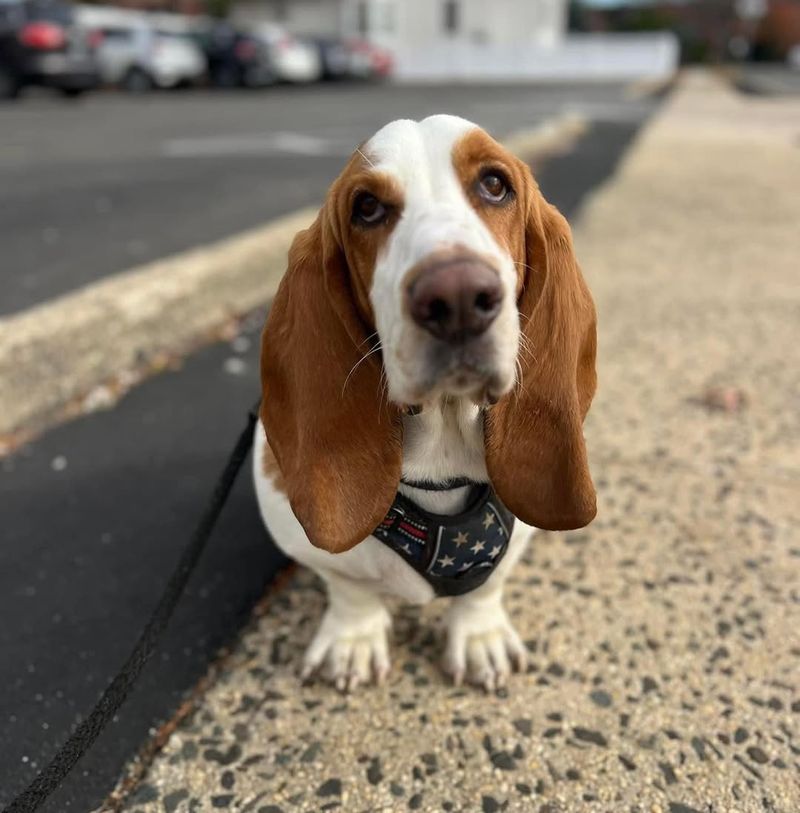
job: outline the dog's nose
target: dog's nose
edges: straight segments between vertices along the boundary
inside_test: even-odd
[[[479,260],[463,259],[440,264],[421,272],[412,282],[408,291],[409,311],[415,323],[436,337],[449,343],[456,343],[485,332],[499,313],[502,296],[500,280],[496,271]]]

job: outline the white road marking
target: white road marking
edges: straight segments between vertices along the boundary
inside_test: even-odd
[[[312,156],[346,156],[353,150],[352,143],[309,135],[304,133],[279,131],[271,133],[179,138],[164,141],[161,148],[162,155],[169,157],[185,158],[248,155],[278,155],[282,154]]]

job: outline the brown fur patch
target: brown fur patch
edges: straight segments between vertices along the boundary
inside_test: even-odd
[[[354,157],[332,187],[315,224],[296,236],[289,254],[289,266],[272,305],[262,337],[261,374],[263,391],[261,417],[293,510],[312,544],[331,552],[346,551],[366,538],[385,516],[396,492],[401,470],[401,419],[398,410],[381,398],[381,363],[374,355],[359,363],[369,348],[368,336],[375,331],[368,296],[376,253],[388,233],[386,226],[361,232],[350,221],[352,192],[365,183],[382,183]]]
[[[374,316],[369,298],[377,257],[392,231],[402,211],[404,201],[402,192],[394,178],[387,174],[373,169],[361,152],[355,152],[329,191],[326,203],[334,237],[340,245],[351,277],[354,296],[361,315],[370,324],[374,324]],[[356,199],[363,193],[371,194],[387,207],[389,215],[384,223],[368,227],[353,222],[352,213]]]

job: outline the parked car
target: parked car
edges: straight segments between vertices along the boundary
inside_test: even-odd
[[[204,77],[206,70],[206,61],[201,51],[188,36],[153,30],[144,24],[133,28],[115,28],[103,29],[103,40],[98,51],[98,56],[104,81],[118,85],[131,92],[142,92],[155,88],[173,88],[178,86],[197,83]]]
[[[94,51],[97,41],[95,33],[85,31],[76,25],[71,7],[60,0],[0,0],[0,98],[14,98],[25,86],[36,85],[54,88],[69,96],[76,96],[96,86],[99,80],[98,66]]]
[[[320,55],[324,78],[329,80],[360,79],[365,80],[385,78],[390,75],[393,67],[393,58],[389,51],[365,40],[356,38],[343,39],[335,37],[317,37],[313,41]]]
[[[350,68],[352,76],[365,79],[385,79],[391,75],[394,65],[394,61],[390,51],[367,40],[354,38],[346,41],[346,46],[350,55]]]
[[[347,45],[340,37],[317,37],[311,40],[318,49],[324,79],[333,80],[349,79],[353,76],[352,69],[352,55]]]
[[[322,76],[323,68],[319,52],[315,45],[292,36],[284,29],[274,24],[262,23],[257,25],[249,32],[268,46],[271,60],[279,80],[292,83],[305,83],[318,81]]]
[[[227,23],[219,23],[197,38],[206,55],[210,80],[212,84],[218,87],[241,87],[254,88],[263,87],[275,83],[278,77],[271,56],[269,47],[264,41],[253,35],[238,30]]]
[[[79,8],[82,25],[98,28],[103,36],[96,51],[103,83],[118,85],[131,92],[142,92],[155,88],[170,88],[200,82],[205,76],[207,65],[204,55],[185,26],[169,25],[169,20],[123,9],[83,6]]]

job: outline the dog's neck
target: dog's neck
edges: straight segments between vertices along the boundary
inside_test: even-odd
[[[442,482],[457,477],[467,477],[477,482],[488,481],[484,452],[483,413],[472,401],[460,398],[441,400],[434,406],[427,406],[417,415],[404,417],[403,458],[403,478],[412,481]],[[471,489],[466,487],[443,491],[426,491],[401,484],[400,491],[426,510],[442,514],[454,514],[464,509]]]

